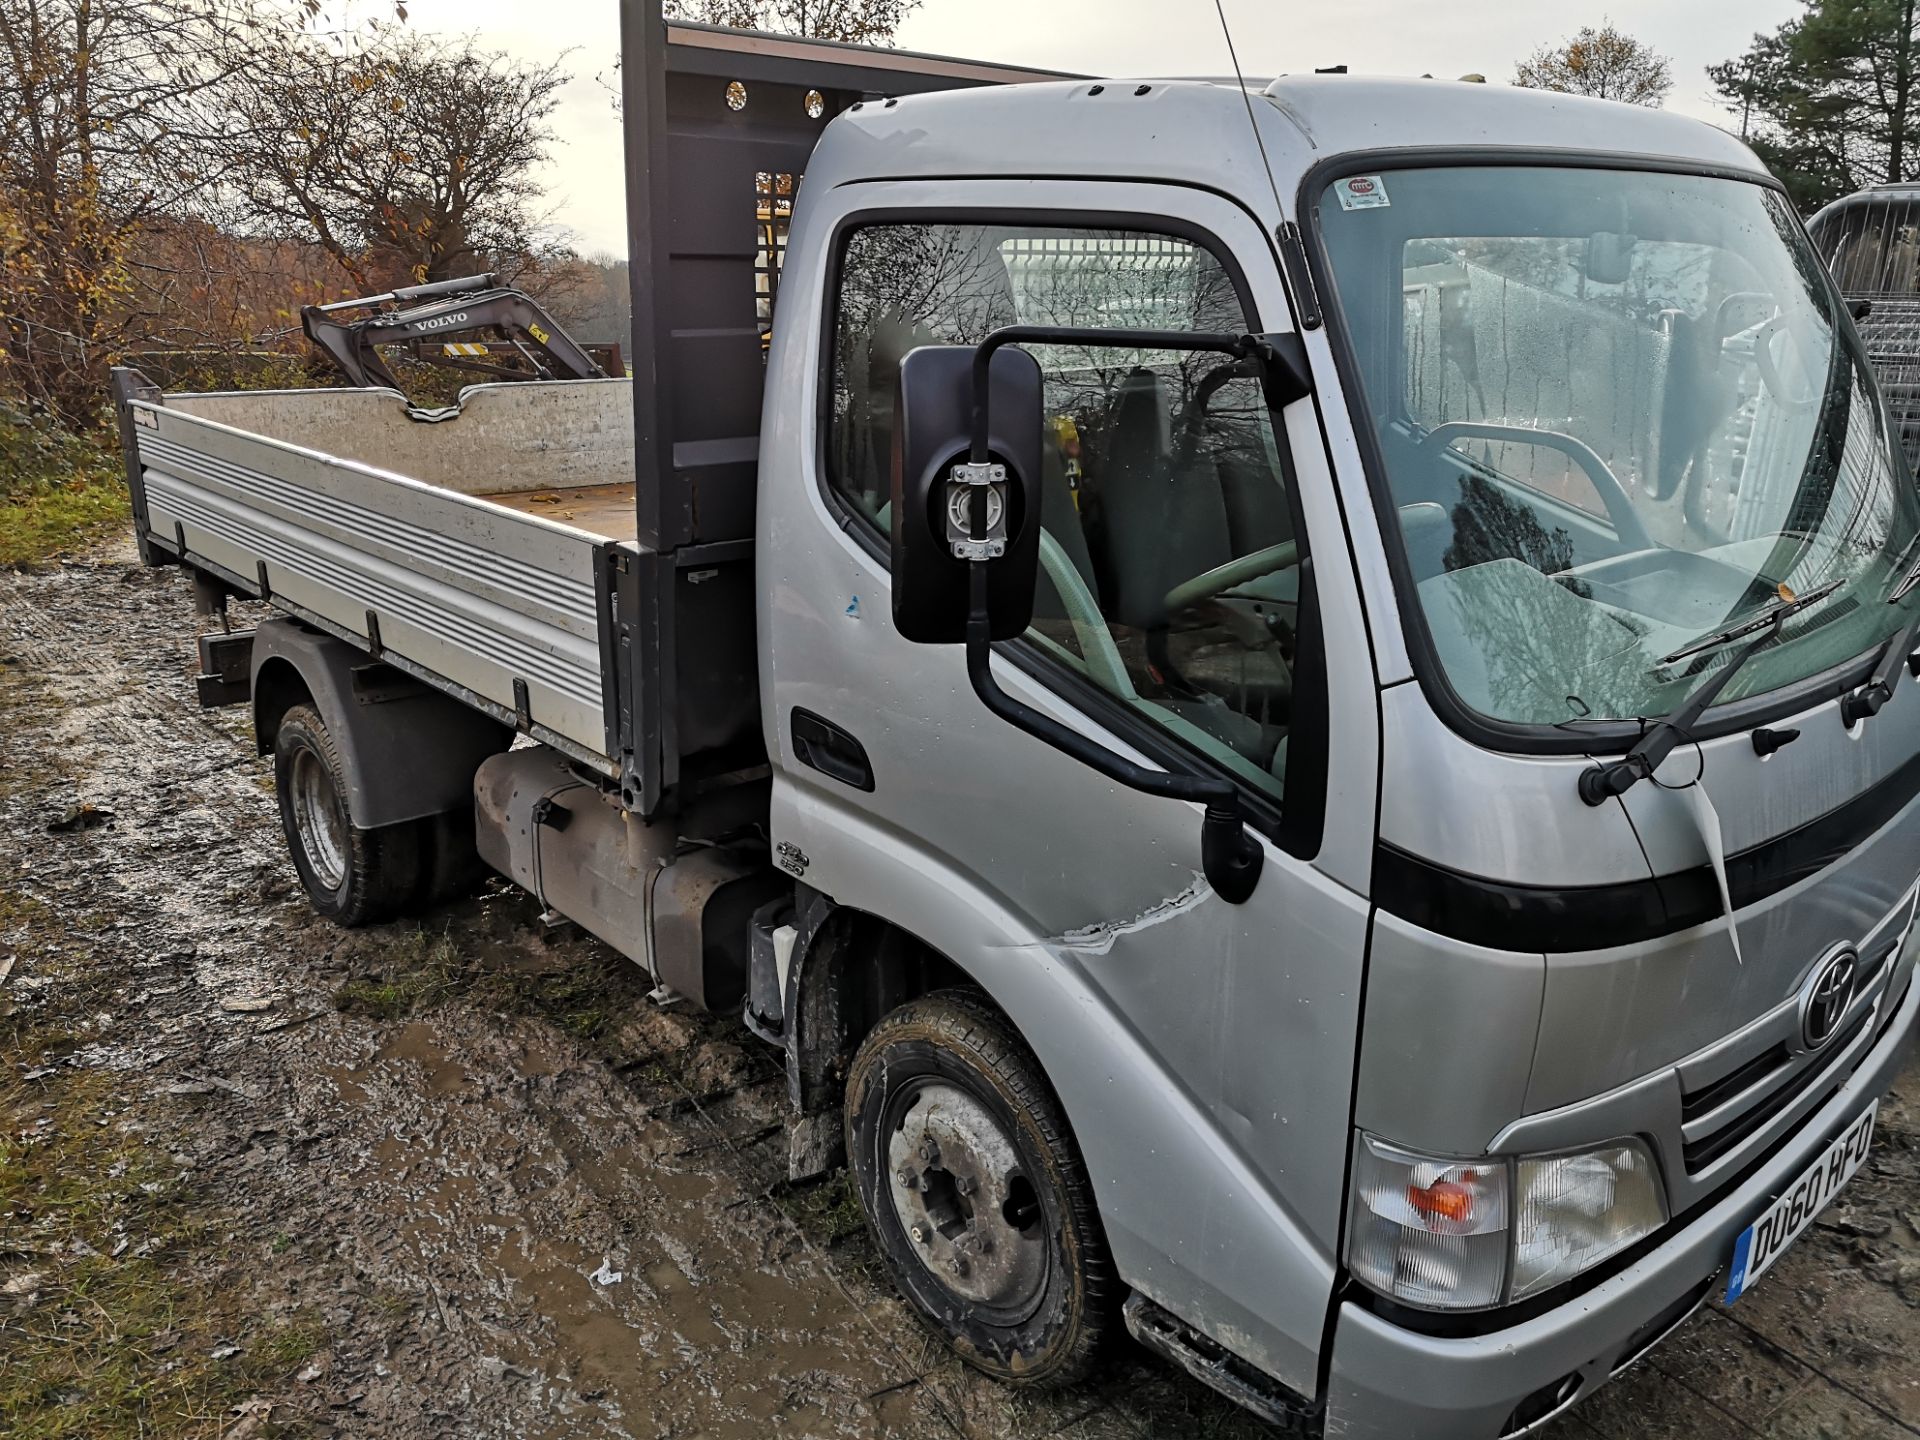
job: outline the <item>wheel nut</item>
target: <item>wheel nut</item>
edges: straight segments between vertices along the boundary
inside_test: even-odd
[[[969,1196],[977,1189],[976,1182],[970,1177],[962,1175],[955,1178],[955,1190],[962,1196]]]
[[[952,1264],[952,1273],[957,1277],[963,1278],[967,1276],[970,1268],[968,1262],[962,1257],[956,1257]]]
[[[927,1230],[923,1227],[915,1224],[910,1230],[911,1237],[915,1243],[923,1245],[927,1243]]]

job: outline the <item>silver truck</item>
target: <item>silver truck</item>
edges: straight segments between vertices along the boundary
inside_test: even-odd
[[[1844,305],[1779,186],[1735,139],[1675,115],[1502,87],[1324,75],[1257,84],[1052,79],[1003,67],[662,24],[656,0],[628,0],[623,16],[635,331],[633,379],[478,386],[439,423],[416,423],[391,390],[171,395],[121,372],[119,408],[142,553],[193,572],[208,608],[249,596],[280,612],[252,633],[203,636],[206,700],[251,703],[298,871],[318,911],[348,925],[410,910],[471,882],[476,855],[700,1005],[735,1013],[786,1056],[796,1175],[846,1165],[900,1291],[971,1365],[1016,1385],[1071,1383],[1121,1330],[1282,1427],[1347,1436],[1481,1440],[1530,1433],[1640,1358],[1709,1297],[1738,1300],[1861,1163],[1912,1027],[1920,841],[1920,500]]]

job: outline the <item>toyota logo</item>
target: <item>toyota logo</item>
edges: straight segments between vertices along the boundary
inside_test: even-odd
[[[1846,1015],[1854,994],[1857,976],[1858,954],[1851,946],[1837,949],[1820,964],[1804,991],[1801,1002],[1801,1032],[1804,1045],[1810,1050],[1818,1049],[1831,1040]]]

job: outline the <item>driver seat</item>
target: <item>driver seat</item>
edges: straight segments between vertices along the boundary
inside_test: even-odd
[[[1229,517],[1220,477],[1210,457],[1197,448],[1179,463],[1169,436],[1170,406],[1162,377],[1143,367],[1134,369],[1123,382],[1109,412],[1101,489],[1109,618],[1116,623],[1148,631],[1164,628],[1168,618],[1163,600],[1172,586],[1226,563],[1234,554]]]

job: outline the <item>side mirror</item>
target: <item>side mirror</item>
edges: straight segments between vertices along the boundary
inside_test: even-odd
[[[989,363],[990,477],[967,465],[973,431],[975,346],[932,346],[915,349],[901,361],[896,399],[891,485],[892,609],[901,636],[918,643],[951,644],[966,641],[970,601],[970,545],[956,553],[956,541],[973,534],[974,507],[984,505],[991,639],[1019,637],[1031,624],[1038,570],[1044,405],[1041,368],[1028,352],[1009,346],[994,350]]]
[[[1310,383],[1296,338],[1012,325],[995,331],[977,347],[924,347],[902,360],[895,419],[892,493],[893,607],[897,626],[905,638],[924,643],[965,642],[969,684],[991,713],[1112,780],[1148,794],[1205,804],[1200,856],[1205,877],[1222,900],[1238,905],[1252,896],[1263,867],[1264,851],[1247,829],[1239,790],[1227,777],[1148,768],[1123,757],[1007,693],[992,675],[991,640],[1020,636],[1031,622],[1039,551],[1043,401],[1040,368],[1018,343],[1105,345],[1137,350],[1171,349],[1261,358],[1270,397],[1287,396]]]

